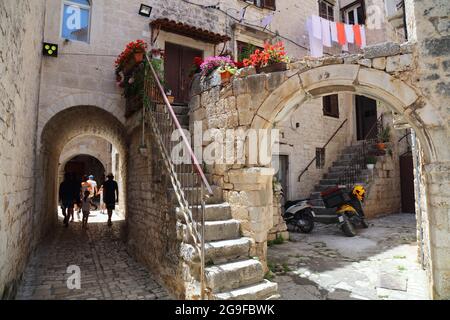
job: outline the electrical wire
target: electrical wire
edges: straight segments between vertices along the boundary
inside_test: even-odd
[[[219,11],[236,21],[241,23],[241,21],[227,12],[230,8],[226,11],[223,10],[219,8],[220,2],[219,2],[214,5],[203,5],[186,0],[182,0],[182,2],[200,7],[204,9],[210,8],[215,9]],[[275,32],[266,29],[267,32],[272,34],[274,37],[278,37],[290,42],[291,43],[303,49],[309,50],[309,48],[304,46],[289,38],[285,36],[281,35],[277,32]],[[245,23],[248,25],[254,27],[260,28],[260,26],[258,25],[253,24],[249,23]]]

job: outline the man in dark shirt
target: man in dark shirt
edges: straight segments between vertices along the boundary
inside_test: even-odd
[[[111,221],[113,210],[115,210],[115,205],[117,201],[117,204],[119,200],[118,189],[118,185],[116,181],[114,181],[114,176],[111,172],[107,177],[108,179],[103,185],[103,200],[106,206],[108,214],[108,226],[112,226],[112,221]]]
[[[60,184],[59,191],[59,200],[61,204],[62,212],[64,219],[64,224],[67,228],[71,215],[73,219],[74,204],[79,196],[79,186],[77,189],[77,184],[72,174],[66,172],[64,176],[64,181]]]

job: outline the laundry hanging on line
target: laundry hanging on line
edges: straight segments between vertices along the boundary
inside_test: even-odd
[[[366,37],[364,25],[352,25],[339,22],[330,21],[321,17],[313,15],[307,19],[307,27],[310,43],[311,56],[316,57],[321,57],[323,54],[323,46],[327,47],[331,47],[333,42],[338,43],[344,51],[348,51],[348,44],[351,43],[356,45],[361,48],[366,47]]]

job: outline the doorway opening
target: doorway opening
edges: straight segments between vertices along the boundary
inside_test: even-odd
[[[376,128],[377,116],[377,101],[373,99],[364,96],[356,95],[355,96],[356,125],[357,136],[357,140],[375,139],[378,134],[378,129]]]

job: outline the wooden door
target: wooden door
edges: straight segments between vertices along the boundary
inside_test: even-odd
[[[374,139],[378,136],[378,132],[376,124],[377,120],[377,105],[376,100],[371,99],[363,96],[355,95],[356,107],[356,114],[357,136],[358,140]]]
[[[203,51],[171,43],[166,43],[165,48],[165,64],[164,68],[165,72],[165,79],[166,87],[172,91],[172,94],[175,98],[175,103],[188,103],[190,98],[190,89],[191,79],[189,75],[190,74],[193,63],[195,57],[203,57]]]
[[[407,213],[415,213],[415,198],[414,181],[413,160],[411,152],[405,154],[400,157],[400,170],[401,192],[402,212]]]
[[[273,161],[273,165],[275,169],[278,169],[276,176],[281,185],[283,190],[284,196],[283,202],[288,200],[289,196],[289,192],[288,188],[289,184],[289,159],[288,155],[277,155],[279,156],[274,156]]]

